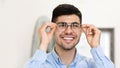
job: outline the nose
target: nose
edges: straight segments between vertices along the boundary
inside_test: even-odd
[[[71,34],[73,31],[71,25],[68,25],[64,32],[67,34]]]

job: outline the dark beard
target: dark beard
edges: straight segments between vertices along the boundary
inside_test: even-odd
[[[73,46],[69,48],[67,48],[60,46],[63,50],[68,51],[74,49],[76,45],[74,46]]]

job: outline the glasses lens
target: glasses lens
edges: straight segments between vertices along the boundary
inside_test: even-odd
[[[70,26],[73,30],[80,29],[80,24],[79,24],[75,22],[74,22],[70,24],[68,24],[64,22],[59,22],[61,23],[57,23],[58,27],[61,31],[62,30],[68,29],[66,28]]]
[[[59,23],[59,27],[65,28],[67,24],[65,23]]]
[[[80,28],[80,24],[76,23],[72,23],[71,26],[73,29],[79,29]]]

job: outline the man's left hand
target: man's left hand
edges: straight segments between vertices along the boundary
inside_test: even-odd
[[[82,29],[86,36],[88,42],[91,47],[94,48],[98,46],[99,44],[100,46],[100,40],[101,32],[98,28],[91,24],[83,24],[82,27]]]

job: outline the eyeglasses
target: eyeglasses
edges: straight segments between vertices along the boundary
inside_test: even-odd
[[[71,23],[72,24],[68,24],[65,22],[58,22],[60,23],[56,23],[58,27],[58,29],[63,30],[67,29],[69,25],[71,28],[71,29],[75,31],[76,30],[80,29],[81,25],[79,23],[75,22]]]

